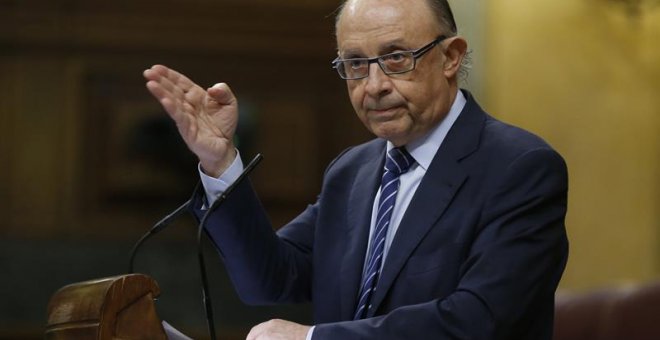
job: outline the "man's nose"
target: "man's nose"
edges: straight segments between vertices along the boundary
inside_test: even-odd
[[[385,74],[378,63],[373,63],[369,65],[369,74],[366,80],[365,90],[367,94],[373,97],[381,97],[387,94],[392,91],[392,85],[391,80],[389,76]]]

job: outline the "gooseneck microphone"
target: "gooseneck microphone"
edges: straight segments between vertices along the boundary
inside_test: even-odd
[[[203,216],[199,224],[197,236],[198,257],[202,282],[202,296],[205,308],[209,333],[212,340],[216,340],[216,337],[214,325],[213,309],[208,282],[204,257],[201,244],[202,234],[209,216],[222,204],[231,193],[237,185],[241,183],[263,158],[262,154],[257,154],[238,177],[210,206]]]
[[[212,304],[201,241],[204,228],[207,220],[211,213],[219,207],[233,191],[237,185],[241,183],[263,158],[262,154],[257,154],[244,169],[235,181],[208,207],[200,221],[197,234],[197,244],[198,256],[202,285],[202,295],[210,337],[212,340],[216,340]],[[176,209],[156,223],[137,241],[130,253],[129,268],[129,274],[134,273],[134,263],[137,252],[145,242],[149,238],[163,230],[184,213],[190,210],[194,198],[190,198]],[[199,189],[200,184],[198,184],[194,191],[194,195]]]
[[[145,241],[168,226],[183,213],[187,212],[193,198],[191,198],[169,214],[156,223],[155,223],[153,227],[146,232],[136,243],[132,249],[130,255],[128,274],[134,274],[134,263],[137,252],[141,247]],[[196,192],[197,188],[193,191]]]

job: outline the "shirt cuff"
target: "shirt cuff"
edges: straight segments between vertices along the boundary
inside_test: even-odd
[[[315,326],[312,326],[309,330],[306,337],[306,340],[312,340],[313,330],[314,332]]]
[[[206,196],[206,203],[205,207],[211,206],[224,191],[239,177],[242,172],[244,167],[238,150],[236,150],[236,157],[230,166],[217,178],[209,176],[202,171],[201,164],[198,164],[198,169],[202,185],[203,185]]]

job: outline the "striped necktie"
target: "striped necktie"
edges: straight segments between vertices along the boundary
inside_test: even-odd
[[[387,154],[383,176],[381,182],[381,191],[377,211],[376,223],[372,234],[371,245],[367,263],[364,271],[362,284],[360,290],[360,296],[354,318],[356,320],[364,318],[371,307],[371,297],[376,288],[376,286],[381,269],[382,258],[384,254],[385,242],[386,237],[396,199],[399,186],[399,176],[407,171],[415,162],[414,158],[408,153],[404,147],[398,147],[390,150]]]

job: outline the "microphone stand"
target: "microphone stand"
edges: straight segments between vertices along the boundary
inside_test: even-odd
[[[262,154],[257,154],[245,168],[239,176],[211,205],[204,214],[199,224],[197,235],[197,242],[198,258],[202,283],[202,294],[209,333],[212,340],[216,340],[212,303],[210,293],[205,263],[201,242],[203,231],[209,216],[222,204],[237,185],[241,183],[263,158]],[[159,221],[138,240],[132,249],[130,255],[128,274],[134,273],[134,262],[137,252],[147,239],[164,229],[185,212],[191,209],[193,198],[190,198],[176,209]],[[196,193],[200,184],[198,184],[194,191]]]
[[[134,246],[131,251],[130,256],[128,273],[133,275],[134,271],[134,262],[137,252],[141,247],[145,241],[157,233],[163,230],[177,218],[185,212],[187,211],[193,199],[191,198],[184,203],[172,212],[160,220],[139,239]],[[197,188],[193,191],[196,192]]]
[[[262,154],[257,154],[233,183],[212,203],[203,216],[199,224],[197,235],[198,258],[200,269],[202,284],[202,296],[206,314],[208,329],[212,340],[216,340],[216,334],[213,320],[214,320],[212,303],[210,293],[204,257],[201,243],[203,230],[210,215],[222,204],[237,185],[241,183],[263,158]]]

